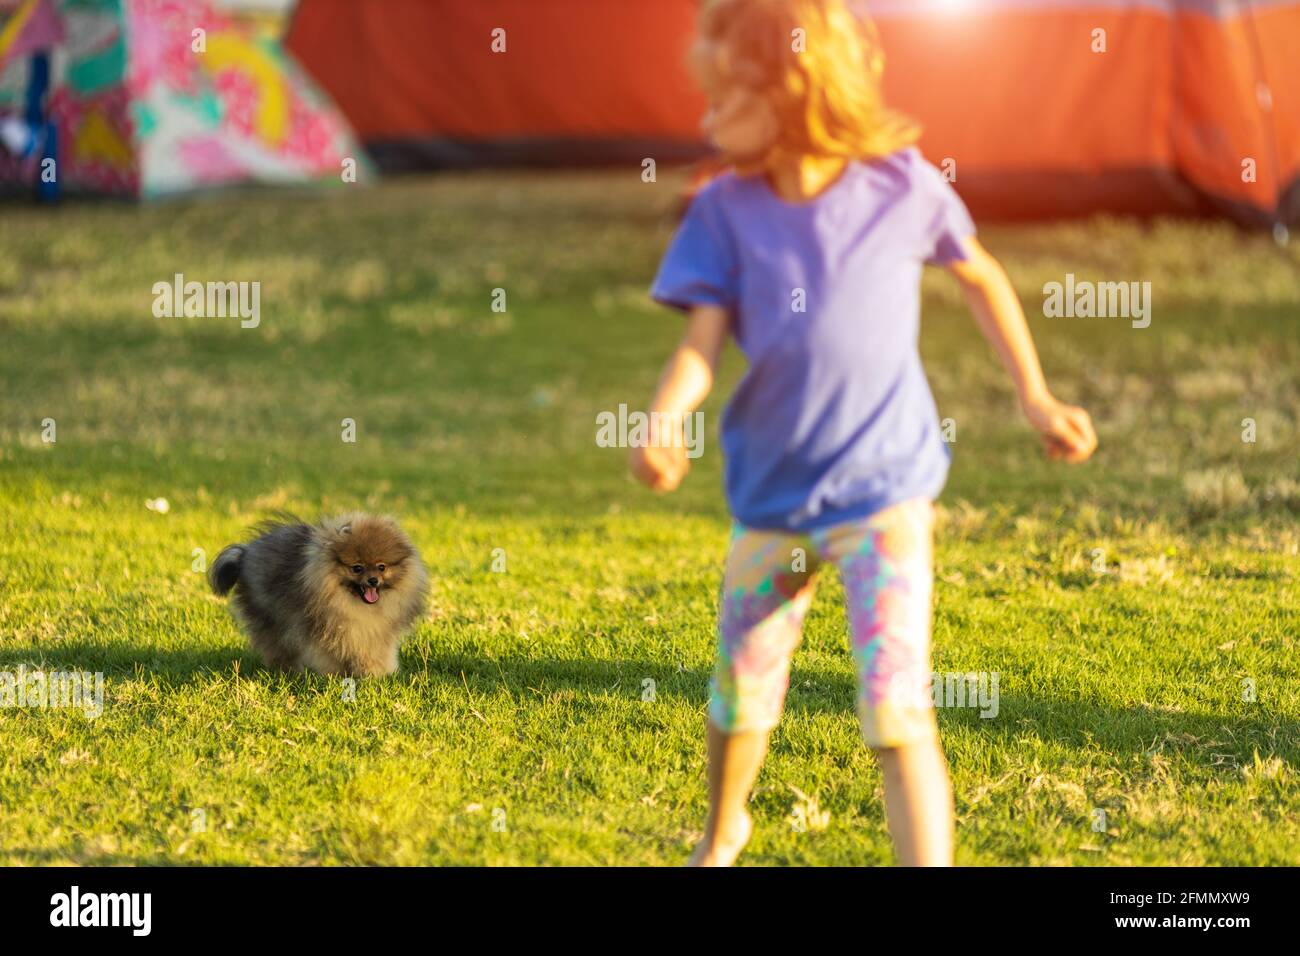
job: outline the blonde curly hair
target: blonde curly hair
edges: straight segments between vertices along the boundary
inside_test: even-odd
[[[726,157],[742,174],[768,168],[778,159],[810,156],[867,159],[882,157],[918,141],[920,125],[884,105],[881,87],[884,59],[877,30],[868,18],[850,9],[843,0],[706,0],[700,15],[699,38],[692,52],[692,67],[697,76],[721,85],[742,84],[765,98],[775,114],[779,133],[765,155],[757,158]]]

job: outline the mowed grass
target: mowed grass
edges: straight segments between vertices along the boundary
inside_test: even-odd
[[[707,408],[707,450],[677,495],[656,499],[626,478],[623,451],[596,447],[596,414],[646,402],[681,321],[645,301],[681,180],[642,184],[636,172],[445,175],[322,194],[260,193],[160,206],[5,207],[0,225],[0,668],[104,672],[104,711],[0,708],[0,862],[11,864],[680,864],[705,819],[704,718],[727,522],[716,436],[718,412],[743,363],[732,352]],[[1098,222],[982,230],[1020,289],[1054,389],[1092,410],[1102,443],[1094,462],[1072,469],[1043,461],[1009,386],[944,274],[926,275],[922,346],[942,415],[955,423],[954,468],[940,503],[934,669],[999,675],[997,716],[954,706],[938,715],[956,788],[959,863],[984,865],[1281,864],[1300,861],[1300,418],[1300,254],[1216,224]],[[397,514],[422,549],[435,581],[430,612],[404,648],[400,676],[360,683],[351,702],[342,681],[265,672],[194,565],[277,508],[312,516],[359,507]],[[753,806],[757,827],[749,865],[890,863],[878,766],[858,737],[839,583],[824,579]],[[151,286],[180,272],[188,279],[261,282],[261,326],[242,330],[235,319],[155,319]],[[1042,317],[1042,283],[1076,278],[1152,282],[1152,323]],[[356,421],[356,443],[341,441],[342,419]]]

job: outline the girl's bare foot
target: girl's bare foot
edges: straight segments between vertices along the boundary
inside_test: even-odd
[[[748,813],[743,810],[729,823],[725,829],[721,828],[710,837],[706,836],[696,847],[686,865],[690,867],[726,867],[732,865],[749,840],[752,833],[752,821]]]

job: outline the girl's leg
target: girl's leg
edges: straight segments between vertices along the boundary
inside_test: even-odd
[[[887,820],[900,863],[905,866],[951,866],[953,857],[953,800],[951,783],[938,737],[926,741],[890,748],[875,749],[883,772]]]
[[[718,655],[710,690],[708,734],[710,808],[703,837],[690,858],[690,865],[730,866],[749,838],[752,825],[745,805],[766,753],[769,732],[779,719],[789,679],[790,658],[799,643],[803,618],[811,601],[816,560],[807,541],[795,535],[737,529],[728,559],[721,600]]]
[[[753,731],[728,734],[718,729],[711,720],[706,720],[709,763],[710,810],[706,823],[704,836],[688,861],[689,866],[730,866],[748,841],[752,830],[752,823],[746,808],[748,797],[765,758],[769,735],[769,731]]]
[[[821,542],[826,558],[839,565],[845,587],[855,663],[859,681],[858,710],[865,742],[878,754],[883,772],[888,822],[900,862],[906,865],[952,865],[953,807],[951,785],[938,736],[931,693],[930,638],[932,578],[932,506],[920,499],[903,503],[862,521],[832,529]]]

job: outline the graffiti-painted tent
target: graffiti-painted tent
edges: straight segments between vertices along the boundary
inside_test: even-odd
[[[339,180],[344,160],[361,156],[345,120],[273,41],[255,37],[204,3],[189,0],[0,0],[0,187],[12,191],[40,184],[44,190],[147,198],[242,182],[296,183],[326,177]]]
[[[957,188],[980,215],[1010,218],[1066,215],[1104,210],[1139,213],[1222,212],[1249,224],[1300,218],[1300,2],[1291,0],[868,0],[860,5],[876,19],[885,45],[887,97],[925,126],[921,147],[932,161],[953,160]],[[697,125],[704,105],[683,68],[698,0],[384,0],[301,0],[287,44],[342,107],[380,163],[395,168],[463,163],[671,158],[699,152]]]

